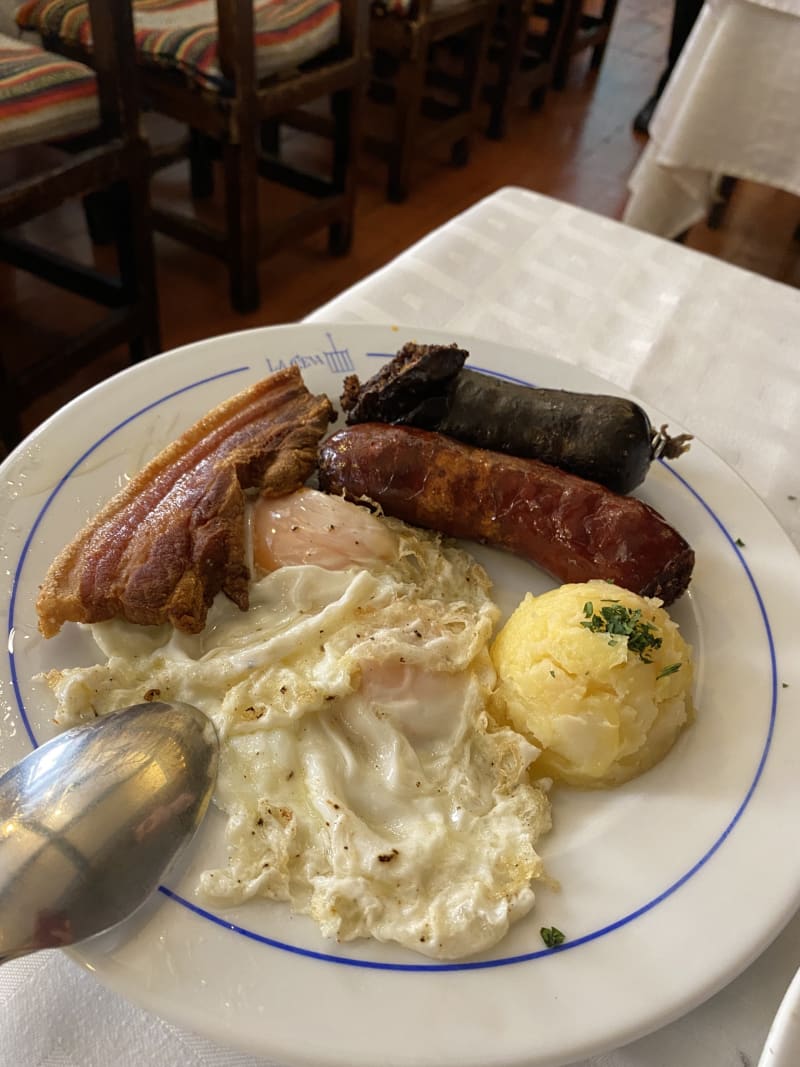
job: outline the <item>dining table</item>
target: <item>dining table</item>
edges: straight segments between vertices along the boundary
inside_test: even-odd
[[[426,329],[510,345],[592,373],[669,416],[698,437],[764,501],[795,547],[800,549],[800,475],[796,458],[800,439],[800,371],[796,352],[800,330],[800,292],[617,221],[522,188],[502,186],[309,315],[310,324],[411,324],[423,340]],[[0,965],[0,1066],[13,1067],[267,1067],[267,1061],[241,1049],[227,1048],[129,1002],[60,950],[47,950]],[[780,931],[735,973],[725,974],[703,1002],[691,1005],[666,1025],[617,1049],[599,1050],[578,1067],[756,1067],[778,1005],[800,963],[800,915],[786,914]],[[698,951],[703,952],[702,931],[697,932]],[[376,1051],[375,1067],[385,1061]]]
[[[676,238],[709,215],[714,207],[725,200],[726,179],[739,179],[762,184],[800,197],[800,0],[706,0],[650,122],[648,143],[628,180],[630,194],[622,217],[629,224],[663,237]]]

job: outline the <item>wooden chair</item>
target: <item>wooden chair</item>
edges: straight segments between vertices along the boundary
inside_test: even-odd
[[[499,7],[491,38],[485,95],[490,107],[490,113],[487,134],[491,139],[502,139],[506,134],[510,112],[522,95],[526,95],[529,108],[534,109],[541,107],[553,80],[564,27],[564,3],[554,3],[545,8],[534,0],[503,0]]]
[[[588,48],[592,49],[591,70],[597,70],[601,66],[616,11],[618,0],[603,0],[599,13],[593,14],[584,10],[585,6],[584,0],[551,0],[555,4],[564,4],[564,29],[557,58],[553,82],[555,88],[563,89],[566,84],[570,63],[573,57]]]
[[[134,4],[137,53],[143,92],[148,108],[178,121],[191,130],[192,192],[197,196],[209,194],[212,176],[208,147],[221,158],[225,197],[225,229],[216,229],[194,217],[156,206],[154,214],[156,229],[228,262],[231,300],[235,309],[246,313],[260,306],[258,262],[284,243],[293,242],[328,226],[330,250],[336,254],[348,252],[352,238],[355,198],[355,161],[360,105],[367,78],[367,14],[362,0],[215,0],[216,19],[208,22],[208,5],[196,0],[175,5],[174,0],[151,0]],[[330,99],[333,145],[330,175],[324,177],[297,169],[280,158],[273,129],[283,116],[325,99]],[[90,44],[78,0],[34,0],[25,4],[17,20],[72,54]],[[260,220],[258,176],[306,193],[306,206],[289,217]]]
[[[158,313],[148,192],[149,163],[148,146],[140,133],[130,4],[124,0],[89,0],[94,39],[94,69],[51,54],[37,46],[0,36],[0,151],[13,151],[19,162],[30,148],[40,157],[45,145],[55,145],[46,165],[0,189],[0,260],[109,309],[97,324],[56,353],[7,361],[3,370],[5,400],[0,407],[1,435],[9,446],[21,436],[20,414],[37,396],[104,351],[126,342],[135,361],[160,350]],[[114,209],[118,273],[112,276],[43,248],[16,229],[71,199],[102,192],[109,197]]]
[[[370,43],[374,58],[371,100],[393,107],[393,118],[385,124],[389,132],[367,131],[365,145],[388,163],[387,195],[390,200],[400,202],[408,197],[414,163],[420,155],[434,146],[448,147],[453,164],[466,165],[477,118],[491,32],[498,0],[373,0],[370,27]],[[437,68],[437,59],[461,64],[459,76]]]

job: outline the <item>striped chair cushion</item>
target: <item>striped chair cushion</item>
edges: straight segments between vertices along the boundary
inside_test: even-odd
[[[217,8],[215,0],[134,0],[134,19],[136,43],[140,60],[185,73],[190,79],[210,88],[225,88],[218,60]],[[318,55],[337,41],[339,30],[340,0],[252,0],[254,8],[256,70],[259,78],[285,71]],[[27,0],[17,13],[17,21],[21,28],[37,31],[46,37],[55,37],[67,44],[88,49],[91,45],[91,28],[86,0]]]
[[[14,148],[22,145],[61,140],[97,128],[100,121],[96,79],[94,73],[85,65],[48,53],[40,47],[0,34],[0,149]]]

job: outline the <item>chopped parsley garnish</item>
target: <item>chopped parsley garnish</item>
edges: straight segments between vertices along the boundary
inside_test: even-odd
[[[630,609],[614,601],[601,608],[599,614],[594,613],[591,601],[584,605],[584,621],[579,625],[596,633],[609,634],[609,644],[616,645],[618,637],[626,637],[629,649],[640,657],[644,663],[652,662],[652,657],[648,653],[659,648],[663,639],[657,635],[657,629],[653,623],[641,620],[641,609]]]
[[[738,536],[735,540],[735,544],[739,547],[745,547],[745,542],[739,537]]]
[[[565,939],[565,934],[555,927],[541,927],[540,932],[541,938],[547,948],[553,948],[564,943]]]
[[[680,661],[666,666],[660,671],[656,677],[657,680],[675,673],[682,667]]]

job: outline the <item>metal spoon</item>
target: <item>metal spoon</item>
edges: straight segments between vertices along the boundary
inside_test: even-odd
[[[127,918],[149,897],[184,844],[190,840],[204,817],[216,779],[219,745],[213,724],[204,714],[188,704],[153,702],[124,709],[67,731],[38,748],[0,778],[0,962],[44,948],[67,946],[104,932]]]

